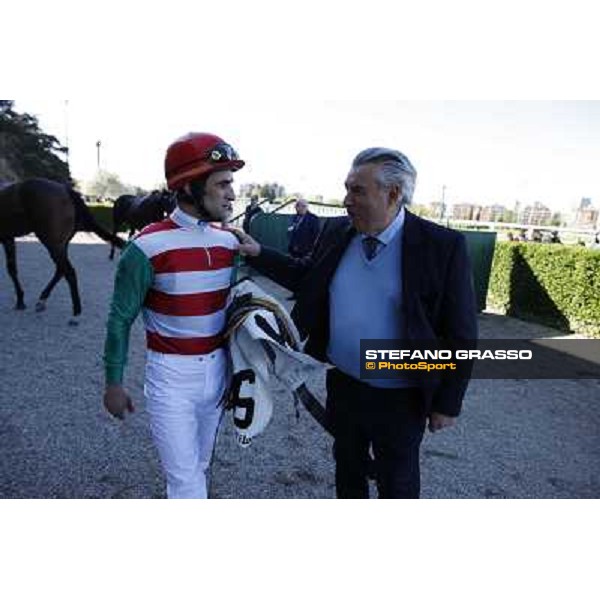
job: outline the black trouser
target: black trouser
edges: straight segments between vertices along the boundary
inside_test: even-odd
[[[379,498],[418,498],[420,493],[419,449],[423,436],[426,420],[425,409],[421,391],[417,388],[393,389],[375,388],[348,376],[336,369],[330,369],[327,376],[327,415],[334,433],[334,455],[336,463],[336,490],[338,498],[369,498],[369,492],[367,475],[369,460],[369,449],[373,451],[376,482]]]

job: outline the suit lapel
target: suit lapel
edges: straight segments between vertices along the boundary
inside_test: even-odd
[[[324,361],[328,326],[329,304],[328,297],[330,284],[339,263],[352,238],[356,232],[348,220],[327,225],[321,233],[315,249],[314,262],[302,283],[301,290],[292,314],[299,328],[303,335],[314,327],[314,323],[318,320],[322,329],[313,342],[319,349],[317,353]],[[325,344],[323,348],[319,348],[319,344]]]
[[[322,245],[324,249],[323,253],[318,256],[313,270],[318,273],[320,279],[329,283],[342,257],[350,242],[356,233],[356,231],[349,221],[341,226],[335,227],[331,233],[323,231],[323,236]]]
[[[408,308],[418,296],[420,291],[422,274],[426,264],[424,257],[421,231],[419,225],[418,218],[406,210],[402,244],[402,286],[404,306]]]

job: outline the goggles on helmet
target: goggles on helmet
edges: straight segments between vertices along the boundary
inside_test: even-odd
[[[224,143],[219,143],[213,148],[209,151],[208,160],[213,163],[228,162],[236,160],[239,160],[239,156],[233,147],[228,144]]]

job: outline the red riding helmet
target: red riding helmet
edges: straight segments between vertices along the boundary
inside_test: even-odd
[[[187,183],[205,174],[220,170],[227,170],[236,171],[244,166],[244,161],[240,160],[236,151],[221,138],[213,134],[192,132],[181,137],[171,144],[167,150],[165,160],[165,175],[169,189],[174,190],[180,189]]]

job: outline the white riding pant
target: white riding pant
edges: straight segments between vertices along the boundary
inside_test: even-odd
[[[217,432],[223,409],[219,405],[227,385],[227,360],[225,350],[219,349],[210,354],[199,356],[190,356],[163,354],[147,350],[144,392],[152,435],[166,476],[168,498],[207,498],[207,471],[210,465]]]

